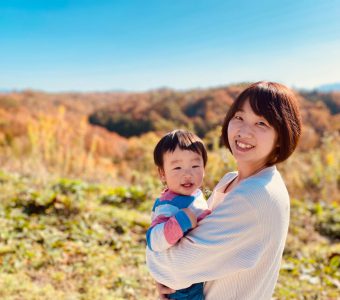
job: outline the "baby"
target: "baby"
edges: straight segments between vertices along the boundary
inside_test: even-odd
[[[191,132],[182,130],[174,130],[163,137],[156,146],[154,152],[154,160],[157,167],[161,180],[167,187],[155,202],[152,211],[152,223],[146,234],[147,245],[151,251],[164,251],[175,244],[192,229],[196,227],[198,222],[210,213],[206,201],[200,188],[202,184],[204,175],[204,170],[207,160],[207,151],[201,139]],[[203,283],[196,283],[187,288],[179,290],[172,294],[168,295],[168,299],[181,299],[200,300],[204,299],[203,292]]]

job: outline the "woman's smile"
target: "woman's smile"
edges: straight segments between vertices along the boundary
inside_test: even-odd
[[[269,156],[272,152],[275,146],[277,139],[277,132],[268,122],[265,118],[254,113],[253,109],[251,107],[249,100],[246,100],[230,121],[228,128],[228,137],[233,155],[238,163],[239,171],[243,174],[252,174],[260,168],[264,167]]]
[[[235,141],[237,149],[241,151],[248,150],[254,148],[254,146],[248,143],[237,140],[236,139],[236,143]]]

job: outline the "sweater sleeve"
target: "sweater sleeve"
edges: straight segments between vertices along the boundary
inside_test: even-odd
[[[146,234],[146,240],[148,248],[152,251],[163,251],[169,248],[175,244],[193,227],[189,217],[182,209],[193,206],[193,205],[198,208],[204,207],[203,200],[205,203],[205,207],[208,207],[202,193],[199,189],[196,194],[188,196],[176,194],[168,190],[162,194],[162,196],[156,200],[152,210],[152,223]],[[198,204],[193,204],[197,202]]]
[[[188,208],[194,213],[196,217],[198,222],[199,222],[212,212],[210,210],[208,207],[207,201],[206,201],[204,196],[202,192],[199,190],[195,198],[192,202]]]
[[[192,229],[192,225],[190,220],[186,213],[183,210],[179,210],[175,215],[169,218],[161,216],[155,219],[155,225],[151,226],[148,230],[146,234],[146,239],[148,248],[152,251],[163,251],[171,247],[178,242],[179,238],[180,240],[188,230]]]
[[[263,253],[265,245],[264,239],[270,228],[263,226],[263,220],[260,221],[257,213],[253,206],[248,203],[241,193],[233,193],[231,192],[219,206],[209,215],[201,221],[200,225],[183,238],[173,247],[164,252],[153,252],[147,249],[147,264],[151,274],[157,281],[174,289],[179,289],[187,287],[194,283],[215,280],[246,269],[251,268],[257,263]]]

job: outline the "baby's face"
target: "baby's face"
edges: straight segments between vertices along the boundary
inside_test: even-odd
[[[202,156],[199,154],[189,150],[182,150],[177,147],[174,152],[165,152],[163,159],[164,164],[163,166],[164,170],[160,172],[162,180],[166,181],[168,188],[172,191],[179,194],[186,195],[190,195],[197,189],[201,187],[203,181],[204,173],[204,164]]]

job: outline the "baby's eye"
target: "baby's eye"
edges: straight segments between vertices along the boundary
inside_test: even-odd
[[[180,170],[182,168],[180,167],[177,167],[173,168],[173,170]]]
[[[193,165],[195,166],[192,166],[192,168],[199,168],[201,166],[197,165]]]

